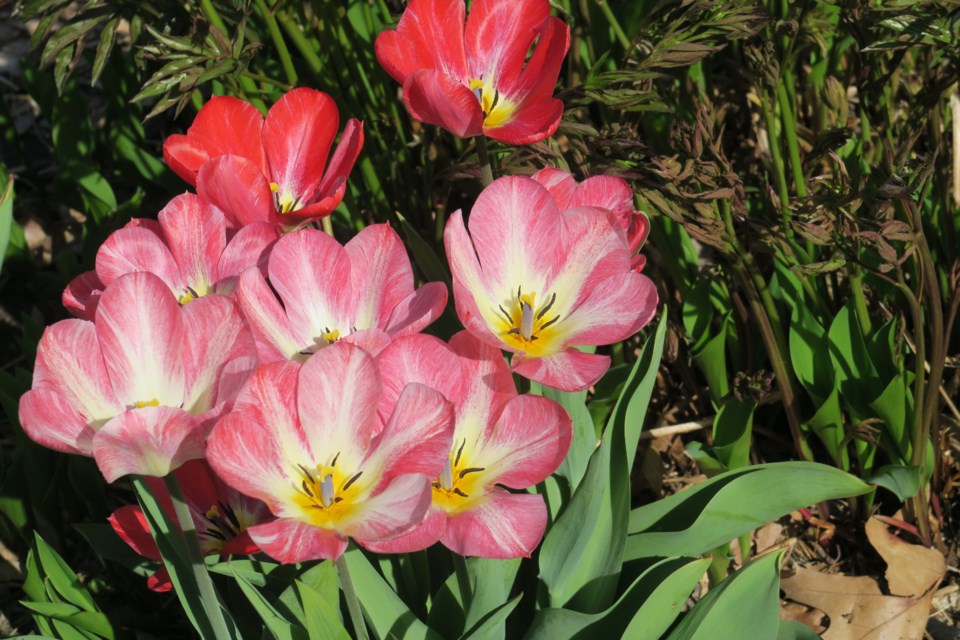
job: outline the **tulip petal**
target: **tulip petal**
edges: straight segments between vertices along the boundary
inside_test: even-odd
[[[92,456],[92,442],[95,432],[85,417],[79,413],[72,399],[50,388],[36,388],[29,391],[21,397],[19,405],[19,420],[24,430],[31,439],[45,447],[64,452]]]
[[[409,530],[392,537],[378,541],[363,541],[362,545],[369,550],[378,553],[408,553],[426,549],[439,541],[446,527],[447,517],[445,513],[438,509],[429,509],[423,521]]]
[[[370,355],[375,357],[392,342],[391,336],[385,332],[379,329],[368,329],[352,332],[345,336],[341,337],[339,341],[351,344],[361,348]]]
[[[470,78],[492,79],[496,85],[512,86],[520,74],[529,50],[550,12],[548,0],[537,0],[522,2],[514,0],[474,0],[467,18],[464,35]]]
[[[493,139],[512,145],[526,145],[541,141],[555,133],[559,126],[563,113],[563,102],[555,98],[548,98],[541,100],[524,102],[517,109],[502,125],[495,127],[484,127],[483,133]]]
[[[418,333],[431,324],[442,315],[446,305],[448,295],[446,285],[441,282],[428,282],[399,302],[393,309],[388,321],[386,330],[390,335],[399,336]]]
[[[264,118],[253,105],[239,99],[227,96],[218,96],[212,98],[201,108],[186,135],[172,135],[167,138],[163,147],[164,160],[172,170],[191,185],[196,185],[199,168],[209,159],[228,154],[238,155],[249,159],[259,166],[263,164],[263,152],[260,145],[260,133]]]
[[[70,313],[79,318],[92,321],[95,316],[96,307],[105,285],[101,282],[95,271],[87,271],[72,279],[65,289],[62,295],[62,304]]]
[[[235,359],[244,357],[255,358],[256,347],[251,333],[232,300],[212,293],[188,304],[182,309],[185,328],[184,362],[187,391],[183,406],[185,410],[198,415],[214,407],[217,400],[220,374],[226,364]]]
[[[198,194],[209,201],[224,214],[230,226],[239,227],[256,222],[269,222],[276,225],[280,222],[277,216],[274,195],[270,188],[269,183],[258,165],[246,158],[236,155],[224,155],[211,160],[203,165],[199,171],[197,181]]]
[[[379,493],[363,501],[362,510],[351,522],[346,523],[342,533],[360,542],[383,540],[409,529],[419,523],[423,518],[431,504],[431,481],[428,476],[410,473],[396,477]]]
[[[316,229],[303,229],[284,236],[275,245],[269,261],[270,282],[282,300],[291,325],[306,344],[325,344],[323,335],[336,329],[345,334],[350,329],[354,315],[351,286],[351,265],[349,256],[335,239]]]
[[[69,319],[58,322],[46,328],[38,346],[33,382],[33,390],[48,389],[63,396],[63,400],[57,400],[58,405],[65,403],[71,406],[83,416],[83,426],[90,422],[95,429],[124,410],[117,398],[101,350],[94,323],[80,320]],[[72,422],[77,433],[82,430],[79,425]],[[68,412],[64,409],[57,411],[65,416]],[[26,429],[27,421],[21,420]]]
[[[408,383],[402,390],[392,413],[377,441],[369,460],[364,466],[375,470],[375,474],[386,481],[401,474],[422,473],[432,478],[438,477],[451,449],[453,430],[453,408],[440,392],[418,383]]]
[[[607,209],[613,212],[625,231],[634,212],[633,205],[633,192],[625,180],[612,176],[599,175],[587,178],[576,187],[568,207],[570,209],[587,206]]]
[[[408,383],[418,383],[439,391],[452,403],[458,403],[462,392],[461,383],[461,363],[455,353],[442,341],[435,337],[423,334],[413,334],[396,339],[376,357],[383,387],[379,400],[378,412],[386,420],[393,411],[402,392]]]
[[[101,282],[108,286],[118,278],[126,274],[140,272],[150,272],[165,282],[170,291],[177,295],[184,287],[178,266],[170,250],[161,237],[149,230],[138,227],[129,227],[114,231],[100,247],[96,256],[96,272]]]
[[[319,559],[336,559],[347,549],[347,541],[335,532],[290,519],[281,519],[252,526],[248,530],[251,538],[263,552],[281,563],[290,564]]]
[[[329,151],[339,127],[339,116],[336,104],[330,96],[323,92],[301,86],[288,92],[269,109],[262,131],[262,140],[270,170],[270,181],[278,185],[281,199],[287,193],[304,204],[313,200],[323,177]]]
[[[408,75],[419,69],[434,68],[456,78],[466,78],[466,60],[464,52],[464,3],[459,0],[413,0],[408,4],[395,31],[384,31],[376,38],[375,49],[377,60],[396,81],[402,84]]]
[[[294,330],[284,310],[258,269],[251,267],[241,274],[235,294],[235,298],[253,334],[256,344],[258,356],[262,363],[275,362],[294,358],[307,343],[307,339],[300,336]]]
[[[561,210],[565,210],[569,208],[569,204],[578,186],[576,181],[571,174],[563,170],[551,167],[548,167],[540,170],[531,177],[549,191],[555,202]]]
[[[387,224],[368,225],[345,245],[344,249],[350,261],[350,285],[358,303],[353,316],[356,328],[385,328],[395,307],[414,291],[414,278],[411,263],[402,242],[396,232]]]
[[[138,554],[152,560],[161,560],[161,554],[151,534],[146,517],[140,507],[132,505],[126,505],[114,511],[108,519],[111,526],[118,536]]]
[[[461,211],[457,211],[449,218],[444,234],[444,244],[451,271],[455,306],[457,314],[465,328],[482,339],[499,346],[502,342],[489,328],[496,320],[497,311],[493,301],[494,297],[490,292],[473,244],[464,225]]]
[[[425,123],[439,126],[459,137],[471,137],[482,133],[483,114],[480,103],[472,91],[459,80],[435,69],[420,69],[406,78],[403,87],[403,100],[410,113],[415,119]]]
[[[249,267],[257,267],[264,276],[266,276],[269,256],[273,246],[280,236],[275,227],[267,223],[251,223],[241,228],[231,239],[220,256],[216,271],[218,277],[217,292],[226,295],[232,293],[242,272]]]
[[[577,308],[570,312],[564,321],[569,333],[566,338],[568,344],[585,345],[603,345],[621,341],[631,336],[652,320],[657,308],[658,298],[656,286],[649,278],[639,273],[630,271],[606,279],[591,288],[588,295]]]
[[[167,406],[151,406],[127,411],[110,421],[98,431],[93,440],[93,454],[99,468],[107,481],[112,482],[127,474],[136,474],[162,477],[189,460],[203,458],[205,453],[205,434],[199,421],[193,416],[178,408]]]
[[[517,354],[512,358],[511,367],[514,373],[562,391],[582,391],[595,384],[606,372],[610,365],[610,358],[606,356],[586,353],[571,348],[563,352],[548,356],[536,358],[530,358]]]
[[[380,376],[374,359],[363,350],[350,344],[338,342],[323,349],[310,357],[299,372],[297,400],[301,422],[311,451],[318,456],[334,455],[337,451],[346,468],[358,468],[372,438],[382,425],[376,418],[377,401],[381,390]]]
[[[562,19],[555,17],[550,17],[540,26],[534,50],[515,83],[507,84],[507,77],[497,81],[498,87],[506,99],[527,104],[548,99],[552,96],[563,61],[569,47],[570,29]]]
[[[353,167],[362,148],[364,140],[364,134],[363,123],[352,117],[347,122],[338,144],[326,168],[316,194],[309,201],[316,201],[325,200],[336,193],[340,194],[335,203],[331,202],[324,203],[324,207],[331,211],[336,207],[343,195],[343,184]]]
[[[197,295],[204,295],[209,292],[218,278],[216,267],[226,245],[226,222],[222,213],[207,201],[194,194],[184,193],[171,200],[157,215],[166,238],[168,247],[176,262],[183,286],[188,287]]]
[[[501,559],[521,557],[529,557],[541,540],[547,524],[547,511],[542,496],[534,494],[513,494],[496,487],[486,501],[477,507],[466,510],[449,519],[441,541],[447,547],[459,555]]]
[[[518,396],[510,369],[499,349],[481,341],[467,331],[462,331],[450,338],[450,348],[460,357],[463,374],[462,388],[456,401],[456,441],[463,439],[472,442],[486,440],[497,419],[509,402]]]
[[[505,407],[485,437],[482,451],[474,464],[484,467],[489,475],[496,478],[497,483],[511,488],[524,489],[541,482],[554,473],[568,451],[572,435],[571,419],[564,409],[556,402],[544,397],[524,395],[514,397]]]
[[[182,349],[184,343],[183,324],[179,305],[167,286],[153,274],[141,272],[122,276],[106,289],[97,310],[96,331],[110,379],[118,400],[129,408],[137,403],[157,402],[161,405],[180,406],[184,399],[185,379]]]

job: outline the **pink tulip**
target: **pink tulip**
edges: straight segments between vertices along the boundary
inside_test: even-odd
[[[70,282],[64,294],[64,305],[77,316],[92,320],[96,302],[104,287],[126,273],[150,272],[162,279],[182,305],[210,293],[230,295],[235,287],[240,273],[248,267],[257,267],[265,272],[269,251],[280,235],[272,225],[265,223],[252,223],[235,232],[228,230],[223,214],[204,198],[186,192],[172,199],[158,215],[158,222],[136,218],[123,228],[111,234],[97,252],[96,271],[82,274]]]
[[[416,382],[438,389],[453,402],[456,416],[452,446],[440,474],[434,477],[431,507],[421,525],[396,538],[367,545],[378,552],[407,552],[425,548],[438,541],[460,555],[499,558],[528,557],[540,542],[547,524],[547,510],[542,496],[524,492],[552,474],[564,459],[572,437],[571,420],[560,404],[540,396],[518,396],[509,368],[499,350],[478,340],[465,331],[452,337],[449,348],[436,338],[424,335],[406,336],[395,341],[377,357],[386,384],[380,406],[389,407],[405,384]]]
[[[374,44],[378,61],[392,77],[403,85],[403,99],[411,115],[419,121],[439,126],[460,137],[483,135],[511,144],[531,144],[552,135],[559,126],[564,104],[552,96],[563,60],[569,46],[569,27],[559,18],[551,17],[548,0],[474,0],[467,18],[463,0],[410,0],[396,30],[381,33]],[[526,57],[536,41],[533,54]]]
[[[120,276],[103,291],[93,321],[74,319],[61,321],[47,328],[39,344],[32,389],[20,399],[19,418],[27,434],[39,444],[64,452],[93,456],[105,477],[111,482],[128,473],[163,476],[189,460],[204,457],[204,440],[213,421],[228,406],[256,363],[254,342],[232,300],[211,294],[181,308],[166,284],[153,274],[141,272]]]
[[[256,553],[260,550],[251,540],[247,530],[252,525],[266,520],[269,512],[264,504],[241,494],[222,482],[203,460],[192,460],[178,468],[174,473],[183,493],[200,540],[201,548],[205,555],[217,553],[223,557],[229,555],[247,555]],[[114,511],[108,519],[115,532],[138,554],[152,560],[161,561],[161,554],[150,531],[146,517],[139,506],[127,505]],[[170,517],[176,521],[173,507],[164,482],[149,477],[146,481]],[[173,587],[167,570],[162,568],[148,578],[148,587],[155,591],[168,591]]]
[[[335,102],[325,93],[307,88],[297,88],[288,92],[270,109],[265,120],[255,107],[234,97],[214,97],[201,109],[186,135],[172,135],[164,142],[164,157],[170,167],[225,213],[231,226],[239,227],[254,222],[265,222],[288,227],[330,214],[343,198],[347,177],[363,145],[363,125],[355,119],[348,120],[339,144],[331,156],[330,150],[339,126],[339,114]]]
[[[605,208],[612,211],[626,234],[627,245],[632,257],[631,263],[634,271],[641,272],[646,262],[646,257],[638,253],[649,232],[649,221],[645,214],[633,209],[633,193],[626,181],[615,176],[592,176],[579,183],[568,172],[554,168],[544,168],[531,177],[549,191],[558,207],[563,210],[586,206]]]
[[[482,340],[514,353],[510,363],[514,373],[565,391],[582,390],[594,384],[609,369],[609,356],[581,352],[576,345],[607,345],[629,337],[649,322],[656,310],[657,291],[650,279],[632,270],[626,235],[614,214],[605,208],[581,207],[561,211],[548,190],[530,178],[504,176],[482,191],[471,212],[467,226],[460,211],[452,214],[443,237],[452,272],[456,310],[466,329]]]
[[[439,392],[419,384],[406,384],[384,416],[378,410],[383,385],[376,361],[361,348],[342,342],[320,351],[305,363],[283,362],[261,366],[242,390],[233,411],[217,422],[208,444],[208,462],[225,481],[243,493],[265,502],[278,520],[249,527],[251,539],[267,554],[285,564],[341,556],[350,538],[363,545],[392,537],[420,522],[430,503],[431,479],[439,474],[451,442],[452,408]]]
[[[315,229],[303,229],[284,236],[274,247],[268,265],[270,284],[283,302],[283,307],[258,270],[250,268],[241,275],[236,297],[256,339],[261,362],[304,358],[326,346],[343,339],[360,345],[375,354],[395,336],[419,332],[439,316],[446,304],[447,290],[442,283],[428,283],[415,290],[412,267],[399,236],[386,223],[366,227],[345,245]]]

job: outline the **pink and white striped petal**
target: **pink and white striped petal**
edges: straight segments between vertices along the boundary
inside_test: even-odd
[[[315,354],[302,366],[298,378],[297,404],[302,427],[310,449],[316,455],[332,455],[338,452],[345,468],[359,468],[372,438],[383,427],[376,414],[377,403],[381,388],[380,376],[374,359],[363,350],[351,344],[338,342],[323,349]]]
[[[92,321],[95,316],[96,307],[99,302],[99,298],[105,286],[100,280],[95,271],[87,271],[72,279],[65,289],[62,295],[62,303],[67,310],[76,317]]]
[[[96,331],[106,367],[117,399],[126,407],[149,404],[181,406],[185,395],[185,375],[183,361],[184,329],[179,305],[168,287],[157,277],[149,273],[140,272],[121,276],[105,290],[97,310]]]
[[[127,411],[105,424],[93,437],[93,455],[101,472],[109,483],[127,474],[134,474],[163,477],[189,460],[203,458],[205,454],[205,431],[197,418],[178,408],[167,406],[151,406]]]
[[[387,333],[396,336],[415,334],[423,330],[441,316],[446,306],[448,294],[446,285],[441,282],[428,282],[423,285],[403,299],[395,306],[389,316],[386,328]]]
[[[324,345],[324,335],[333,330],[349,331],[354,312],[351,285],[351,264],[348,254],[335,239],[316,229],[302,229],[282,237],[274,246],[269,263],[270,282],[281,298],[292,327],[307,344]]]
[[[584,353],[574,348],[570,348],[565,351],[549,356],[537,358],[528,358],[518,354],[512,358],[511,367],[514,372],[529,379],[562,391],[580,391],[595,385],[610,367],[610,360],[608,356]]]
[[[317,527],[291,519],[280,519],[252,526],[248,530],[251,538],[263,552],[281,563],[290,564],[320,559],[336,559],[347,549],[347,540],[334,531]]]
[[[456,441],[466,438],[467,442],[484,442],[488,439],[496,421],[508,403],[518,396],[510,369],[499,349],[481,341],[467,331],[461,331],[450,338],[450,348],[460,357],[463,374],[463,384],[459,397],[453,400],[456,404]]]
[[[408,553],[426,549],[439,541],[447,525],[447,515],[439,509],[429,508],[422,522],[410,529],[395,536],[377,541],[361,541],[362,546],[376,553]]]
[[[531,177],[549,191],[558,207],[562,210],[570,208],[569,204],[577,188],[577,183],[571,174],[563,170],[551,167],[547,167],[538,171]]]
[[[241,274],[234,297],[255,339],[258,356],[262,364],[294,359],[309,342],[306,337],[302,337],[293,329],[285,311],[262,275],[257,268],[250,267]]]
[[[113,232],[101,246],[96,255],[96,270],[98,278],[107,286],[125,274],[140,272],[150,272],[165,282],[170,291],[178,295],[185,288],[179,269],[172,253],[161,237],[149,230],[139,227],[128,227]]]
[[[460,555],[499,559],[529,557],[542,538],[547,524],[547,510],[542,497],[536,494],[514,494],[495,487],[483,504],[461,512],[448,520],[446,529],[440,540],[448,548]]]
[[[431,503],[431,480],[428,476],[411,473],[396,477],[379,492],[363,502],[362,508],[341,530],[342,535],[352,537],[359,542],[383,540],[404,532],[422,521]]]
[[[648,277],[636,272],[630,271],[607,278],[591,288],[586,298],[566,316],[565,322],[568,328],[567,344],[590,345],[603,345],[626,339],[650,322],[657,310],[658,296],[656,286]]]
[[[274,226],[268,223],[251,223],[243,227],[232,237],[220,256],[216,269],[217,277],[216,292],[227,296],[235,290],[240,274],[248,268],[255,267],[266,277],[269,256],[273,246],[279,238],[279,234]]]
[[[19,404],[19,420],[25,432],[31,439],[45,447],[63,452],[89,456],[92,455],[92,444],[95,431],[87,418],[80,413],[71,398],[50,388],[35,388],[26,392],[21,398]]]
[[[183,408],[196,416],[211,409],[216,405],[219,377],[225,365],[236,358],[255,359],[256,347],[251,333],[232,299],[211,293],[188,304],[182,310],[184,325],[189,329],[185,331],[184,362],[186,381],[186,391]]]
[[[388,224],[375,224],[366,227],[343,246],[350,261],[350,284],[357,303],[353,316],[356,328],[385,327],[394,308],[414,291],[414,278],[410,260],[398,235]]]
[[[452,275],[452,282],[456,311],[465,328],[479,336],[484,336],[498,346],[501,342],[496,336],[492,335],[489,327],[497,321],[496,298],[490,292],[485,272],[482,268],[470,237],[463,222],[462,212],[456,211],[449,219],[444,232],[444,244]]]
[[[101,350],[94,323],[69,318],[46,328],[38,346],[33,382],[33,390],[48,389],[62,395],[65,402],[73,407],[84,419],[84,426],[88,423],[95,429],[124,410],[123,403],[117,399]],[[21,420],[26,429],[28,422]],[[75,432],[81,431],[77,425]]]
[[[226,246],[226,222],[223,214],[210,203],[194,194],[184,193],[174,198],[159,212],[158,217],[170,250],[178,267],[183,286],[191,289],[194,294],[202,296],[210,292],[218,279],[217,264]]]
[[[377,362],[383,385],[379,400],[378,412],[385,421],[390,417],[404,388],[409,383],[416,382],[438,391],[451,403],[458,404],[462,391],[461,363],[455,353],[442,341],[435,337],[423,334],[415,334],[397,338],[378,355]]]
[[[482,451],[473,464],[483,467],[491,477],[495,477],[498,484],[517,489],[524,489],[543,481],[555,471],[566,455],[572,438],[572,425],[570,417],[558,403],[543,397],[528,395],[513,397],[485,435]]]

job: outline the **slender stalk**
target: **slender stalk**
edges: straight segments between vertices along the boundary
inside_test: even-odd
[[[332,223],[332,218],[331,214],[321,218],[322,229],[325,233],[331,237],[334,237],[334,233]]]
[[[631,42],[623,30],[617,19],[613,13],[606,0],[596,0],[601,11],[607,20],[618,41],[625,51],[629,52],[631,48]]]
[[[223,32],[228,37],[230,33],[213,4],[212,0],[201,0],[201,9],[204,15],[211,25]],[[266,105],[260,97],[260,90],[251,78],[241,75],[240,78],[240,83],[248,99],[264,113],[266,110]]]
[[[869,315],[863,288],[863,280],[861,267],[857,264],[853,264],[848,271],[848,275],[849,283],[854,304],[855,313],[862,333],[865,337],[872,333],[872,324]]]
[[[465,558],[453,552],[453,562],[459,588],[461,595],[461,600],[465,610],[472,597],[472,583],[469,576],[469,573]]]
[[[357,640],[368,640],[368,636],[366,627],[360,606],[359,600],[352,582],[344,555],[342,553],[336,561],[336,566],[340,579],[341,587],[344,593],[348,608],[349,613],[354,630],[354,635]]]
[[[484,187],[489,186],[492,182],[494,178],[492,167],[489,156],[486,137],[482,135],[477,136],[476,148],[481,172],[481,181]]]
[[[280,31],[276,18],[266,5],[264,0],[255,0],[257,6],[266,21],[267,29],[277,51],[285,75],[289,84],[295,86],[298,80],[298,76],[293,64],[289,51]]]
[[[291,41],[303,58],[314,75],[319,75],[323,68],[322,60],[304,35],[299,26],[284,15],[278,15],[277,19]]]
[[[791,103],[787,93],[783,79],[779,79],[776,85],[776,97],[780,112],[780,119],[783,126],[783,132],[786,139],[796,194],[801,198],[806,198],[808,194],[806,187],[800,154],[795,120]]]
[[[179,526],[184,536],[193,573],[200,592],[201,599],[208,618],[213,628],[215,638],[219,640],[228,640],[232,637],[229,631],[220,606],[211,577],[208,573],[193,520],[190,511],[174,473],[170,473],[165,477],[165,481]]]
[[[789,238],[793,238],[793,231],[790,225],[791,219],[789,206],[790,196],[786,184],[786,177],[785,168],[778,140],[776,124],[773,111],[765,93],[761,91],[759,95],[761,103],[761,109],[767,131],[768,144],[774,169],[773,179],[780,201],[780,213],[785,235]]]

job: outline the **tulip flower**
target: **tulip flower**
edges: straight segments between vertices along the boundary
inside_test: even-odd
[[[638,253],[649,232],[649,221],[645,214],[633,209],[633,193],[628,184],[621,178],[610,176],[592,176],[579,183],[568,172],[554,168],[544,168],[531,177],[549,191],[558,207],[563,210],[586,206],[600,207],[610,210],[616,217],[625,232],[633,270],[641,272],[646,263],[646,257]]]
[[[363,144],[363,126],[356,118],[348,121],[336,150],[329,155],[339,124],[339,113],[335,102],[325,93],[307,88],[297,88],[285,94],[269,111],[265,120],[255,107],[234,97],[213,97],[200,111],[185,135],[171,135],[164,143],[164,158],[172,169],[224,212],[231,226],[239,227],[254,222],[269,222],[277,226],[290,227],[330,214],[343,198],[347,179]]]
[[[571,420],[563,408],[554,401],[538,396],[517,394],[511,372],[499,350],[474,338],[466,331],[451,337],[449,348],[436,338],[424,335],[405,336],[396,340],[377,357],[386,384],[380,404],[390,407],[405,383],[416,382],[439,389],[454,404],[455,424],[452,445],[440,474],[434,477],[431,507],[422,523],[402,536],[368,545],[373,551],[395,553],[424,549],[438,541],[459,555],[492,558],[528,557],[540,542],[547,524],[547,509],[541,495],[523,492],[550,476],[559,466],[568,451],[572,435]]]
[[[242,493],[265,502],[277,519],[249,527],[250,538],[266,553],[284,564],[340,556],[351,538],[362,545],[394,536],[420,522],[430,503],[431,479],[440,473],[451,442],[452,408],[438,391],[416,383],[404,386],[385,419],[377,411],[383,385],[375,359],[357,346],[341,341],[317,353],[302,366],[295,362],[273,363],[259,367],[239,395],[234,410],[219,420],[210,437],[206,457],[219,476]]]
[[[657,290],[648,277],[632,271],[626,236],[615,215],[607,209],[586,206],[561,211],[548,190],[529,177],[503,177],[481,191],[466,225],[461,211],[452,214],[443,237],[452,273],[456,310],[465,328],[480,339],[513,353],[510,366],[519,375],[565,391],[583,390],[594,384],[609,369],[609,357],[577,350],[578,345],[604,345],[624,340],[649,322],[656,310]]]
[[[182,305],[210,293],[230,295],[235,287],[239,274],[248,267],[257,267],[265,271],[270,249],[279,236],[277,230],[268,223],[252,223],[229,235],[224,215],[209,202],[194,194],[184,193],[174,198],[158,215],[158,223],[149,220],[137,219],[109,236],[97,252],[95,272],[81,274],[69,284],[64,294],[64,305],[79,317],[92,319],[96,301],[104,288],[122,275],[140,271],[153,273],[163,280]]]
[[[181,307],[165,282],[148,272],[121,275],[101,294],[94,321],[75,319],[63,320],[47,328],[39,343],[32,389],[21,398],[18,415],[27,435],[43,446],[69,453],[93,456],[106,479],[111,482],[128,473],[163,476],[189,460],[204,457],[204,440],[215,418],[228,407],[256,363],[254,342],[232,300],[213,294]]]
[[[474,0],[469,16],[464,19],[465,9],[463,0],[411,0],[404,12],[396,30],[380,33],[374,45],[378,61],[393,78],[403,85],[403,99],[411,115],[419,121],[439,126],[460,137],[483,135],[514,145],[531,144],[552,135],[559,126],[564,104],[552,96],[563,59],[569,46],[569,27],[560,19],[551,16],[548,0]],[[533,54],[526,57],[535,42]]]
[[[386,224],[367,226],[345,245],[318,230],[304,229],[288,234],[277,242],[268,262],[269,287],[258,269],[248,269],[242,275],[235,295],[256,339],[261,362],[304,358],[326,346],[343,339],[363,346],[374,354],[396,336],[419,332],[439,316],[446,304],[447,292],[444,283],[428,283],[415,290],[412,267],[399,236]],[[278,293],[283,307],[272,290]]]
[[[177,469],[174,474],[183,491],[184,497],[200,540],[201,549],[205,555],[217,553],[223,557],[229,555],[247,555],[256,553],[260,550],[250,539],[247,529],[254,524],[264,521],[270,516],[264,504],[241,494],[227,485],[214,474],[205,461],[193,459]],[[114,511],[108,519],[115,532],[138,554],[151,560],[160,561],[161,555],[149,528],[146,517],[139,506],[127,505]],[[149,478],[145,481],[172,519],[176,520],[172,503],[164,483],[158,479]],[[172,586],[167,570],[162,568],[148,578],[148,587],[159,592],[171,590]]]

